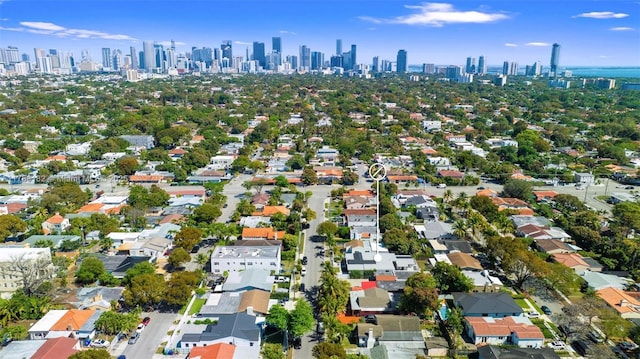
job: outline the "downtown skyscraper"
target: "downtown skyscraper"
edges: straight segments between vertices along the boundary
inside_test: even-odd
[[[408,69],[407,64],[407,54],[406,50],[402,49],[398,51],[396,65],[397,73],[406,73]]]
[[[554,43],[552,47],[552,50],[550,62],[550,71],[549,76],[551,77],[555,77],[557,73],[559,63],[560,51],[560,46],[558,43]]]

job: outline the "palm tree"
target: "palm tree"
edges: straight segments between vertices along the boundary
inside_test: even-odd
[[[463,220],[458,220],[454,222],[453,227],[454,231],[452,232],[457,236],[462,239],[464,238],[467,232],[467,225],[465,221]]]
[[[443,203],[448,204],[453,198],[453,192],[449,189],[448,189],[444,191],[443,196]]]

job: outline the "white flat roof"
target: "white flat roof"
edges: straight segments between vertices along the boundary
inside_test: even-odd
[[[49,331],[51,327],[57,323],[69,310],[50,310],[47,314],[32,326],[27,332],[40,332]]]

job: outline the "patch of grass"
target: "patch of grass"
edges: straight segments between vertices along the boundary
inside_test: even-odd
[[[189,311],[189,315],[193,315],[199,313],[202,307],[206,302],[206,299],[202,298],[198,298],[200,299],[195,299]]]
[[[158,348],[157,347],[156,354],[164,354],[164,349],[167,344],[167,342],[162,342]]]
[[[546,339],[553,339],[555,338],[552,332],[546,326],[543,319],[531,319],[531,322],[538,327],[539,327],[543,334]]]

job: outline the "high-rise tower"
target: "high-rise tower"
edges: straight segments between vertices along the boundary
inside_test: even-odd
[[[144,61],[140,60],[140,65],[144,64],[144,69],[150,72],[155,68],[156,68],[155,63],[155,51],[153,42],[149,41],[143,41],[143,47]]]
[[[341,39],[337,39],[336,42],[336,55],[338,56],[342,55],[342,41]]]
[[[272,50],[273,52],[282,53],[282,48],[281,37],[273,37],[272,40]]]
[[[222,55],[221,61],[223,65],[223,67],[233,67],[232,41],[230,40],[226,40],[222,42],[221,47],[221,57]]]
[[[406,50],[402,49],[398,51],[397,56],[397,61],[396,65],[397,69],[397,73],[406,73],[407,71],[407,54]]]
[[[265,48],[265,44],[261,42],[253,42],[253,60],[257,61],[261,67],[265,68],[266,66]]]
[[[477,73],[481,75],[486,74],[487,70],[487,69],[484,56],[479,56],[478,60],[478,64]]]
[[[109,48],[102,48],[102,63],[103,67],[108,68],[112,68],[112,64],[111,49]]]
[[[560,45],[558,43],[554,43],[552,47],[552,50],[550,64],[550,77],[555,77],[557,73],[557,69],[559,64],[560,49]]]

